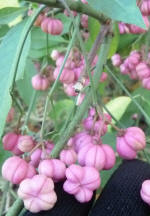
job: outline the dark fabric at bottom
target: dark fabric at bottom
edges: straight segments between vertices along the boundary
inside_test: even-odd
[[[90,214],[90,216],[150,216],[150,207],[142,201],[141,197],[140,196],[140,190],[142,182],[147,179],[150,179],[150,165],[144,162],[137,160],[134,160],[130,161],[124,161],[122,165],[120,165],[120,166],[112,176],[107,184],[104,189],[102,193],[95,204]]]
[[[63,185],[63,183],[58,183],[56,184],[55,185],[55,192],[56,190],[58,200],[54,208],[48,211],[42,211],[38,213],[32,213],[28,211],[23,215],[26,216],[87,216],[91,207],[92,207],[93,201],[95,196],[93,196],[93,198],[90,202],[82,204],[77,201],[74,197],[75,196],[70,195],[65,192],[64,191],[62,187]]]

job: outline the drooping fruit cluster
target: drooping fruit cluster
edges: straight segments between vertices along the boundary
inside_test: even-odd
[[[116,67],[120,67],[120,71],[122,74],[129,75],[131,79],[138,80],[140,80],[142,84],[143,87],[149,90],[150,90],[150,67],[148,63],[148,61],[144,60],[141,53],[135,50],[130,53],[130,54],[124,61],[122,60],[120,55],[119,54],[115,54],[111,59],[112,59],[112,64]],[[149,57],[148,58],[149,60]]]
[[[21,199],[23,199],[25,207],[32,212],[38,212],[42,210],[47,210],[51,208],[55,205],[57,198],[54,188],[54,182],[64,181],[63,187],[66,192],[73,195],[80,202],[88,202],[92,197],[95,190],[99,188],[101,181],[99,171],[111,169],[115,164],[116,158],[115,153],[111,146],[102,142],[102,138],[107,132],[108,125],[111,124],[111,116],[106,113],[98,113],[95,108],[90,108],[87,117],[83,119],[82,124],[83,130],[74,134],[74,136],[70,138],[64,149],[60,152],[59,159],[54,159],[49,156],[54,147],[54,143],[51,141],[43,141],[40,145],[34,139],[34,138],[28,135],[22,135],[12,132],[6,134],[3,138],[3,145],[4,149],[10,151],[15,155],[7,159],[4,163],[2,169],[2,176],[7,180],[15,184],[19,184],[18,194]],[[124,130],[120,130],[117,137],[117,153],[123,158],[128,159],[132,159],[136,157],[138,151],[143,150],[146,144],[144,131],[137,127],[131,127]],[[21,156],[25,153],[24,157]]]

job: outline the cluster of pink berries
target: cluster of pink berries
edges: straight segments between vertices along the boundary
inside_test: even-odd
[[[127,34],[125,33],[129,34],[127,33],[136,34],[140,34],[145,33],[148,29],[150,25],[149,18],[148,16],[150,16],[150,0],[142,0],[142,1],[139,7],[141,12],[143,16],[143,19],[147,28],[147,30],[141,28],[135,25],[131,24],[126,24],[122,22],[121,22],[118,24],[119,28],[120,34]]]
[[[36,20],[34,24],[35,26],[40,27],[41,27],[42,31],[49,34],[54,35],[60,35],[62,33],[63,29],[63,24],[59,19],[51,18],[53,17],[48,17],[44,14],[46,13],[41,13]],[[32,10],[29,10],[28,13],[29,16],[32,15]]]
[[[126,74],[130,76],[131,79],[140,80],[142,84],[143,87],[150,90],[150,67],[147,61],[143,60],[142,58],[142,54],[139,52],[135,50],[136,51],[132,51],[130,54],[124,61],[122,60],[120,55],[119,54],[115,54],[111,59],[112,59],[112,64],[116,67],[120,67],[120,71],[122,74]]]
[[[111,169],[115,164],[116,158],[115,153],[111,146],[102,143],[101,137],[105,135],[107,131],[107,125],[111,123],[111,117],[107,114],[103,114],[99,115],[94,108],[90,108],[87,118],[82,120],[83,131],[78,132],[74,136],[70,138],[65,148],[60,152],[59,159],[54,159],[50,158],[50,154],[55,145],[50,141],[42,141],[42,148],[31,136],[12,133],[7,133],[3,138],[3,146],[5,150],[9,150],[15,155],[7,159],[4,163],[2,169],[2,176],[6,179],[14,184],[19,184],[18,195],[24,202],[25,207],[32,212],[37,212],[50,209],[55,205],[57,198],[54,188],[54,182],[64,181],[63,187],[66,192],[72,195],[74,195],[77,200],[82,203],[87,202],[91,199],[95,190],[99,188],[101,181],[99,171]],[[136,157],[138,151],[143,150],[146,144],[144,131],[137,127],[131,127],[124,130],[120,130],[117,137],[117,153],[123,158],[128,159],[132,159]],[[22,159],[21,155],[25,153],[27,154]]]
[[[73,49],[75,50],[72,50],[68,58],[63,71],[59,79],[61,83],[63,83],[65,93],[69,96],[76,96],[77,94],[77,92],[75,90],[75,85],[79,79],[83,72],[85,68],[85,61],[83,56],[78,49]],[[64,54],[60,53],[56,50],[53,50],[51,54],[51,58],[55,61],[56,61],[56,67],[54,71],[54,79],[57,79],[59,72],[64,60]],[[104,82],[107,78],[107,74],[104,72],[103,72],[101,77],[100,82]],[[84,87],[90,84],[89,78],[85,78],[82,84],[83,86]],[[92,67],[96,65],[97,59],[97,55],[93,61],[92,66]],[[83,96],[84,98],[84,95]]]

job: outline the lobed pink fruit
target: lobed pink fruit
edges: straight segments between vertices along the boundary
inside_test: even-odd
[[[118,25],[120,34],[130,33],[130,29],[129,28],[125,23],[121,22],[119,22]]]
[[[73,83],[69,84],[64,84],[64,89],[65,93],[69,96],[77,96],[77,93],[75,92],[74,85]]]
[[[116,53],[117,54],[114,54],[111,58],[113,66],[118,67],[120,66],[122,62],[121,57],[120,55]]]
[[[147,89],[150,90],[150,77],[143,79],[142,82],[142,86]]]
[[[41,161],[38,168],[39,174],[42,174],[53,179],[55,182],[63,180],[65,177],[65,175],[66,167],[64,163],[58,159],[49,159]]]
[[[150,69],[146,63],[144,62],[139,63],[136,67],[136,71],[139,78],[141,80],[145,78],[148,78],[150,75]]]
[[[92,140],[92,136],[87,133],[88,132],[82,131],[84,132],[80,132],[75,135],[73,140],[74,146],[75,151],[78,153],[80,149],[81,149],[85,146],[89,144],[91,144]]]
[[[74,195],[77,200],[82,203],[90,201],[93,195],[93,191],[97,189],[100,185],[101,182],[99,173],[95,168],[91,167],[82,167],[78,165],[73,164],[66,169],[66,175],[67,179],[64,183],[63,187],[66,192],[70,194]]]
[[[145,148],[146,144],[146,138],[144,133],[141,128],[135,127],[130,127],[128,128],[127,128],[124,134],[125,135],[119,136],[117,138],[117,151],[120,156],[125,159],[132,159],[136,158],[136,152],[141,150]]]
[[[145,16],[149,16],[150,14],[150,1],[148,0],[143,0],[141,3],[140,9],[143,15]]]
[[[103,72],[102,73],[102,74],[100,78],[100,82],[102,82],[106,81],[108,77],[107,73]]]
[[[24,160],[16,156],[15,156],[8,158],[4,163],[2,167],[2,176],[7,180],[13,183],[14,184],[18,184],[23,180],[28,177],[29,178],[33,177],[36,173],[36,172],[35,168],[31,165],[30,165]]]
[[[48,79],[45,77],[38,74],[32,77],[32,86],[35,90],[39,90],[44,91],[49,88],[49,84],[50,84]]]
[[[31,158],[31,161],[29,163],[32,165],[36,168],[37,168],[39,164],[41,159],[42,149],[38,148],[31,154],[30,160]]]
[[[107,145],[108,144],[105,144],[101,145],[101,146],[105,154],[105,164],[103,168],[105,170],[109,170],[110,169],[115,165],[116,159],[114,151],[111,146]]]
[[[26,135],[22,136],[24,135],[20,136],[18,140],[18,144],[16,145],[18,145],[18,149],[19,149],[23,152],[30,152],[33,148],[35,145],[35,144],[31,136]]]
[[[68,166],[75,163],[77,160],[77,156],[76,152],[72,149],[66,149],[65,151],[65,149],[61,151],[60,154],[60,160],[66,164]]]
[[[41,25],[41,24],[45,18],[44,14],[39,14],[39,15],[34,23],[34,26],[40,27]]]
[[[46,33],[48,33],[52,35],[59,35],[61,34],[63,30],[63,26],[62,22],[58,19],[56,19],[47,17],[45,18],[44,19],[41,24],[41,29]]]
[[[142,186],[140,192],[141,197],[143,201],[147,203],[149,206],[150,204],[150,180],[145,180],[142,184]]]
[[[75,76],[73,71],[69,69],[65,68],[64,69],[59,79],[60,81],[61,82],[66,84],[70,84],[74,82]],[[54,73],[54,77],[56,80],[60,72],[60,67],[56,67],[58,68],[55,68]]]
[[[88,15],[84,14],[81,16],[81,24],[83,28],[88,28]]]
[[[133,34],[138,34],[145,33],[148,29],[150,25],[149,20],[147,16],[143,16],[143,19],[145,24],[147,28],[147,30],[141,28],[137,26],[132,24],[133,25],[129,25],[130,33]]]
[[[104,152],[101,146],[96,144],[89,144],[85,146],[80,150],[79,149],[78,156],[78,161],[80,165],[84,166],[88,166],[96,168],[98,170],[102,170],[104,168],[105,164],[106,157]]]
[[[127,66],[123,63],[123,64],[120,65],[120,72],[123,74],[128,74],[129,72],[129,70]]]
[[[9,123],[14,119],[15,108],[14,110],[13,106],[9,111],[7,117],[6,122]]]
[[[55,204],[57,200],[57,196],[54,190],[54,184],[51,178],[47,178],[46,176],[42,175],[35,175],[34,177],[30,179],[26,179],[22,181],[19,187],[18,192],[18,196],[23,200],[25,208],[29,210],[30,212],[35,213],[45,210],[45,211],[51,209]]]
[[[2,140],[3,146],[4,149],[12,152],[16,155],[21,155],[23,152],[18,148],[17,143],[18,145],[18,140],[20,136],[21,135],[14,133],[10,132],[6,134],[5,135]]]

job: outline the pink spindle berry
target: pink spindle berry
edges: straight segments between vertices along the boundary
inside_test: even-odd
[[[127,128],[123,134],[123,135],[117,137],[117,146],[116,146],[118,154],[123,158],[126,159],[132,159],[136,158],[136,152],[141,150],[145,148],[146,144],[146,138],[144,133],[141,128],[135,127],[131,127]]]
[[[53,50],[51,54],[51,58],[55,61],[59,58],[60,54],[58,51],[59,50]]]
[[[61,82],[66,84],[70,84],[74,81],[75,77],[74,72],[72,70],[65,68],[64,69],[59,79],[60,81]],[[60,67],[57,67],[54,71],[54,77],[56,80],[58,76],[60,71]]]
[[[120,72],[123,74],[128,74],[129,72],[129,70],[127,66],[123,63],[123,64],[120,65]]]
[[[38,168],[39,174],[42,174],[53,179],[55,182],[63,180],[65,178],[65,174],[66,168],[65,164],[61,161],[57,159],[49,159],[41,161]]]
[[[120,66],[122,62],[121,57],[119,54],[116,54],[111,57],[111,58],[113,66],[118,67]]]
[[[74,85],[73,83],[69,84],[64,84],[64,89],[65,93],[69,96],[77,96],[77,93],[75,92]]]
[[[85,146],[89,144],[91,144],[92,140],[92,136],[88,134],[88,133],[84,131],[84,132],[77,133],[74,137],[74,141],[73,139],[75,151],[78,153],[80,149],[81,149]]]
[[[144,62],[140,62],[142,63],[139,63],[136,67],[137,74],[140,80],[145,79],[143,78],[148,78],[150,75],[150,69],[146,63]]]
[[[6,122],[9,123],[14,119],[15,108],[14,110],[13,106],[9,111],[7,117]]]
[[[147,89],[150,90],[150,77],[143,79],[142,82],[142,86]]]
[[[36,168],[37,168],[39,164],[41,159],[42,149],[38,148],[31,154],[31,159],[30,164],[34,166]]]
[[[39,90],[44,91],[49,88],[49,82],[48,78],[45,77],[38,74],[32,77],[32,86],[35,90]]]
[[[62,22],[58,19],[50,18],[46,17],[42,22],[41,24],[41,28],[43,31],[52,35],[59,35],[61,34],[63,30],[63,26]]]
[[[78,161],[80,165],[84,166],[88,166],[96,168],[98,170],[102,170],[104,168],[105,164],[106,157],[104,152],[101,146],[96,144],[90,144],[86,146],[81,149],[78,153]]]
[[[105,164],[103,169],[105,170],[109,170],[110,169],[115,165],[116,159],[114,151],[111,146],[107,145],[108,144],[105,144],[101,145],[101,146],[105,154]]]
[[[141,197],[143,201],[147,203],[149,206],[150,204],[150,180],[145,180],[142,184],[142,186],[140,192]]]
[[[20,150],[19,150],[17,145],[19,137],[21,136],[15,133],[11,133],[11,132],[6,134],[5,135],[2,140],[4,149],[8,151],[10,151],[14,153],[16,155],[21,155],[23,152]]]
[[[95,168],[91,167],[82,167],[78,165],[74,165],[69,166],[66,171],[66,175],[67,179],[64,183],[63,187],[66,192],[70,194],[74,195],[77,200],[82,203],[90,201],[93,195],[93,191],[97,189],[100,185],[101,181],[99,173]]]
[[[124,23],[120,22],[119,24],[118,22],[118,26],[119,28],[120,34],[130,33],[129,27]]]
[[[88,15],[84,14],[81,16],[81,24],[83,27],[84,28],[88,28]]]
[[[13,183],[14,184],[18,184],[23,180],[28,177],[29,178],[33,177],[36,173],[36,170],[30,165],[27,162],[20,158],[16,156],[14,156],[9,158],[4,162],[4,163],[2,167],[2,176],[7,180]]]
[[[150,14],[150,1],[148,0],[143,0],[141,4],[141,8],[140,6],[141,11],[144,16],[149,16]]]
[[[18,148],[23,152],[30,152],[33,148],[35,145],[35,144],[31,136],[25,135],[24,136],[20,136],[18,140]]]
[[[48,210],[52,208],[55,204],[57,200],[57,196],[54,190],[54,184],[51,178],[47,178],[46,176],[42,175],[36,175],[31,179],[26,179],[23,181],[21,183],[18,190],[18,195],[23,201],[26,209],[27,209],[31,212],[35,213],[39,212],[43,210]]]
[[[70,165],[75,163],[77,160],[77,156],[76,152],[72,149],[65,149],[61,151],[60,156],[60,160],[66,164],[66,165]]]
[[[100,82],[102,82],[106,81],[108,77],[107,73],[103,72],[102,73],[102,74],[100,78]]]

